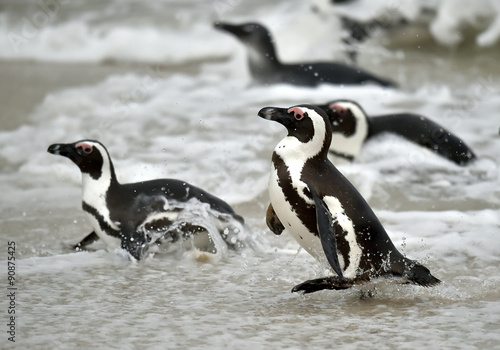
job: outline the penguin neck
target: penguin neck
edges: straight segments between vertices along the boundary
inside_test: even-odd
[[[262,42],[257,45],[247,44],[248,59],[249,63],[250,71],[252,75],[257,77],[268,76],[272,73],[274,75],[281,65],[277,56],[275,48],[270,37],[269,40]]]
[[[100,176],[96,179],[88,173],[82,173],[82,186],[83,202],[84,202],[98,210],[99,210],[106,206],[106,198],[108,191],[109,191],[121,185],[117,181],[113,165],[109,157],[104,157]]]
[[[351,135],[346,136],[343,132],[335,132],[333,135],[333,139],[331,143],[331,151],[334,155],[338,155],[346,159],[353,160],[360,154],[363,144],[367,138],[369,133],[369,122],[366,116],[362,118],[356,118],[356,127],[354,133]]]
[[[274,153],[282,159],[290,168],[294,168],[300,172],[306,162],[317,161],[322,163],[327,160],[328,151],[331,141],[331,134],[325,131],[321,132],[315,132],[313,138],[307,142],[301,142],[295,137],[290,135],[281,140],[275,148]],[[322,130],[317,128],[314,130]]]

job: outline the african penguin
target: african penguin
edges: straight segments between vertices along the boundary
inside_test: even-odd
[[[420,115],[408,113],[397,113],[370,117],[357,102],[347,100],[337,100],[324,105],[319,105],[326,113],[330,119],[335,140],[330,147],[330,154],[333,161],[337,164],[342,160],[352,161],[360,153],[363,143],[378,135],[385,133],[391,133],[423,147],[461,166],[469,165],[476,157],[473,151],[459,138],[441,126],[425,117]]]
[[[210,228],[218,229],[228,245],[235,245],[239,233],[243,234],[244,222],[241,216],[237,215],[227,203],[203,190],[183,181],[172,179],[161,179],[121,185],[117,180],[112,162],[108,152],[102,143],[94,140],[83,140],[68,144],[53,144],[48,149],[49,153],[67,157],[81,169],[83,194],[82,207],[95,230],[74,247],[82,248],[101,238],[109,248],[119,245],[137,260],[141,259],[152,244],[165,241],[173,241],[190,237],[209,232]],[[195,211],[199,210],[201,215],[209,216],[209,221],[195,218],[186,222],[185,217],[193,217],[185,213],[185,210]],[[219,238],[209,235],[208,239],[213,241],[218,249],[227,248],[224,242],[216,242]]]
[[[310,62],[295,64],[285,64],[281,63],[277,56],[271,35],[267,29],[262,25],[257,23],[247,23],[239,25],[233,25],[221,22],[216,22],[215,27],[235,35],[240,41],[246,45],[248,52],[250,73],[255,80],[263,84],[285,83],[304,86],[316,86],[323,83],[338,84],[362,84],[371,82],[388,87],[395,87],[394,83],[375,76],[358,68],[335,62]]]
[[[308,252],[322,262],[326,259],[337,275],[303,282],[293,288],[291,292],[309,293],[324,289],[345,289],[374,277],[385,275],[401,276],[405,281],[424,286],[433,286],[440,282],[422,265],[403,256],[396,248],[372,210],[356,189],[336,168],[327,158],[332,136],[331,124],[325,112],[317,106],[301,105],[286,109],[271,107],[261,109],[258,114],[260,117],[280,123],[287,128],[288,134],[275,148],[272,157],[272,168],[269,183],[269,192],[271,203],[267,213],[267,221],[269,228],[278,235],[286,228],[298,243]]]

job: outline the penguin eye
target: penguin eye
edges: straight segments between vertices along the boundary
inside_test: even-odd
[[[290,108],[287,112],[293,114],[295,119],[299,121],[303,119],[303,118],[308,116],[307,112],[302,112],[302,110],[297,107],[292,107],[294,108]]]
[[[298,120],[302,120],[306,115],[307,117],[307,113],[299,114],[298,114],[299,113],[295,114],[295,119]]]
[[[83,151],[83,153],[87,155],[91,153],[92,153],[93,149],[92,145],[90,145],[86,143],[80,143],[76,145],[76,147],[77,149]]]

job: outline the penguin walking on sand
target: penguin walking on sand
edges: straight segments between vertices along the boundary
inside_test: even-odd
[[[373,211],[355,188],[335,167],[327,157],[332,138],[332,127],[327,115],[320,107],[308,105],[299,105],[288,109],[271,107],[261,109],[258,114],[262,118],[278,122],[287,128],[288,134],[275,148],[272,157],[272,168],[269,183],[269,192],[271,203],[267,212],[267,224],[274,233],[280,235],[285,228],[305,250],[319,260],[329,263],[336,275],[307,281],[295,286],[291,291],[309,293],[325,289],[344,289],[379,276],[400,276],[404,281],[427,287],[437,285],[441,281],[434,277],[427,268],[418,263],[403,256],[396,248]]]
[[[336,165],[341,160],[351,161],[359,154],[364,143],[369,140],[381,134],[388,133],[401,137],[430,151],[460,166],[466,166],[476,159],[474,152],[464,141],[438,124],[423,116],[409,113],[397,113],[370,117],[358,103],[348,100],[337,100],[318,106],[325,111],[330,120],[335,141],[330,148],[330,155]]]
[[[250,73],[255,80],[263,84],[288,83],[288,84],[313,87],[323,83],[352,85],[370,83],[374,83],[386,87],[395,87],[394,83],[371,74],[358,68],[335,62],[310,62],[294,64],[282,64],[277,56],[272,37],[270,33],[263,25],[256,23],[247,23],[239,25],[234,25],[217,21],[215,28],[228,32],[236,36],[247,47],[248,53]]]
[[[227,203],[203,190],[183,181],[172,179],[161,179],[120,185],[116,177],[114,167],[108,152],[102,143],[94,140],[83,140],[68,144],[53,144],[48,149],[49,153],[67,157],[81,169],[83,193],[82,207],[92,225],[94,230],[73,248],[83,248],[99,239],[103,240],[109,248],[119,246],[139,261],[153,243],[191,238],[196,241],[198,236],[205,235],[209,243],[214,243],[217,249],[225,249],[228,245],[237,247],[239,237],[244,234],[244,222],[242,217],[236,214]],[[200,209],[200,220],[186,221],[183,210]],[[209,234],[214,228],[219,230],[225,242],[217,242],[217,238]],[[205,246],[202,239],[198,239],[199,243]]]

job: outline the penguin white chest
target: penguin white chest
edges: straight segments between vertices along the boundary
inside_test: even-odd
[[[95,232],[99,237],[106,245],[109,249],[114,249],[120,247],[120,243],[121,243],[120,239],[111,236],[102,230],[98,221],[93,215],[85,211],[85,212],[87,219],[90,223]]]
[[[83,186],[82,190],[82,194],[84,206],[88,206],[91,210],[90,212],[84,208],[84,211],[95,232],[109,248],[113,248],[120,247],[121,240],[108,234],[101,226],[101,224],[95,215],[99,216],[106,226],[109,226],[109,228],[118,232],[120,229],[117,223],[113,222],[110,217],[110,212],[106,202],[106,194],[109,189],[111,181],[111,176],[102,176],[96,180],[87,174],[82,174],[82,181]]]
[[[310,254],[322,263],[328,266],[329,264],[324,253],[320,238],[309,231],[297,214],[293,206],[288,200],[280,184],[277,170],[272,170],[269,185],[269,193],[274,210],[283,225],[299,244]],[[346,234],[343,238],[349,246],[349,252],[345,257],[338,253],[339,262],[345,277],[350,278],[354,278],[357,272],[362,254],[362,249],[358,243],[352,221],[345,213],[342,205],[337,198],[331,196],[327,196],[323,198],[325,204],[333,217]],[[300,177],[291,176],[293,189],[299,193],[303,193],[303,189],[306,185],[300,181]],[[302,194],[301,197],[307,202],[313,202]],[[347,261],[349,266],[346,267]]]
[[[288,202],[287,197],[279,183],[279,180],[277,170],[273,168],[271,174],[268,188],[271,202],[273,206],[274,210],[280,221],[287,230],[298,243],[310,254],[318,260],[322,260],[325,258],[319,237],[310,232],[296,213],[291,203]],[[293,189],[299,191],[296,187]]]

